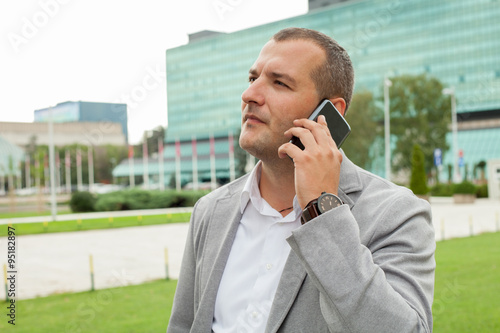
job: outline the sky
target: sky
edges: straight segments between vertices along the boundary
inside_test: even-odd
[[[144,132],[160,125],[167,126],[166,68],[165,50],[188,42],[188,34],[203,30],[231,32],[306,13],[308,8],[307,0],[176,0],[144,0],[140,1],[122,0],[99,1],[95,0],[25,0],[21,1],[1,1],[0,6],[0,122],[33,122],[34,110],[45,108],[67,101],[76,101],[124,103],[128,104],[128,120],[129,144],[139,143]]]

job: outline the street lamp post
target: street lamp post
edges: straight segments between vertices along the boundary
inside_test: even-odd
[[[56,197],[55,186],[55,157],[53,125],[53,110],[51,106],[49,110],[50,116],[48,125],[49,139],[49,161],[50,177],[51,209],[52,221],[56,221],[57,213]]]
[[[453,160],[454,166],[453,165],[454,182],[460,182],[460,176],[458,162],[458,151],[457,128],[457,123],[456,104],[455,91],[453,87],[449,88],[442,89],[442,94],[451,96],[452,130],[452,140]]]
[[[385,143],[385,165],[386,179],[390,181],[391,177],[391,165],[390,158],[391,160],[390,141],[390,106],[389,87],[392,86],[392,81],[385,77],[384,82],[384,121]]]

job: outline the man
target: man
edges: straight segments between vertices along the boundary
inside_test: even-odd
[[[328,36],[309,29],[289,28],[278,32],[264,47],[249,72],[249,86],[242,95],[242,127],[240,146],[260,160],[251,173],[213,192],[198,201],[193,212],[168,332],[431,332],[435,244],[429,204],[415,197],[409,190],[399,187],[357,167],[335,146],[323,115],[315,122],[307,119],[314,108],[324,99],[329,99],[343,115],[346,111],[352,95],[354,78],[351,61],[344,49]],[[326,197],[336,204],[319,210],[317,201]],[[289,142],[292,136],[297,136],[305,147],[304,151]]]

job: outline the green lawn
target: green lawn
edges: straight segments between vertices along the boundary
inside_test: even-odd
[[[116,288],[91,292],[57,295],[18,302],[15,332],[160,332],[164,333],[167,325],[174,293],[176,281],[157,281],[141,285]],[[434,301],[434,333],[486,332],[500,332],[500,232],[460,239],[447,240],[437,244],[436,259],[437,263],[436,278],[436,287]],[[15,330],[7,323],[5,300],[0,305],[3,310],[0,322],[0,332]]]
[[[167,326],[176,285],[176,281],[168,281],[162,280],[135,286],[122,287],[81,293],[57,295],[17,302],[15,327],[7,323],[6,311],[6,302],[0,302],[1,308],[0,332],[33,333],[41,332],[68,333],[78,332],[85,333],[90,332],[107,333],[146,333],[153,332],[164,333]]]
[[[150,225],[171,223],[188,222],[192,213],[170,213],[168,214],[157,215],[135,216],[110,218],[106,218],[83,220],[78,220],[54,222],[25,223],[13,224],[17,236],[22,235],[58,232],[78,231],[85,230],[102,229],[146,225]],[[3,224],[0,228],[0,237],[8,235],[8,226]]]
[[[444,241],[437,243],[436,258],[437,266],[433,312],[434,316],[434,332],[440,333],[445,332],[455,333],[460,332],[500,332],[500,233],[489,233],[478,236]]]

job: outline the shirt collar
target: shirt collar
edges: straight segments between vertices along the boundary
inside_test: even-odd
[[[246,181],[245,185],[241,194],[240,208],[242,215],[248,203],[251,199],[251,197],[260,197],[259,183],[260,179],[261,171],[261,161],[259,161],[254,167]]]
[[[277,217],[283,222],[293,221],[300,217],[302,213],[297,197],[294,195],[293,204],[293,210],[283,218],[280,213],[275,210],[261,197],[259,185],[262,167],[262,163],[260,160],[255,166],[247,179],[241,195],[240,204],[240,210],[243,215],[245,209],[250,201],[259,212]]]

